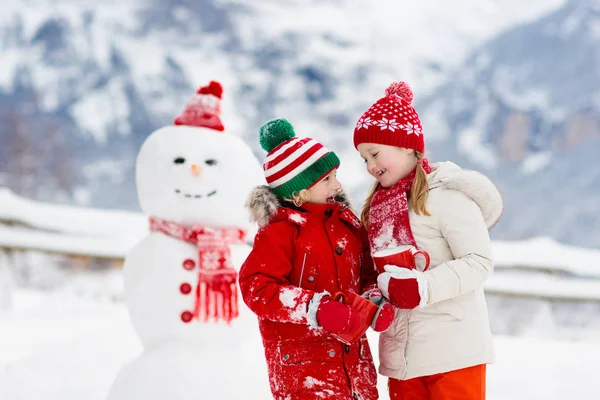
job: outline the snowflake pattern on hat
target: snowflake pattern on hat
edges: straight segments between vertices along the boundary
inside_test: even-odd
[[[402,101],[398,98],[384,103],[377,104],[366,112],[358,121],[356,125],[356,129],[366,129],[372,126],[377,126],[382,130],[389,130],[393,132],[397,130],[404,130],[408,134],[414,134],[418,136],[422,134],[419,117],[412,107],[403,105],[398,101]],[[397,119],[404,119],[406,122],[397,121]],[[397,97],[395,94],[391,96]],[[390,119],[387,117],[395,117]]]
[[[406,124],[401,127],[408,133],[406,134],[414,134],[418,136],[422,134],[422,130],[421,129],[418,125],[409,123]]]
[[[411,104],[413,96],[409,86],[403,82],[392,83],[386,90],[385,96],[373,104],[357,121],[354,131],[354,141],[355,147],[364,142],[384,144],[414,149],[424,153],[424,143],[421,122],[417,113]]]
[[[356,129],[367,128],[370,126],[375,124],[375,122],[370,119],[372,118],[368,117],[364,118],[365,117],[361,117],[358,121],[356,127]]]

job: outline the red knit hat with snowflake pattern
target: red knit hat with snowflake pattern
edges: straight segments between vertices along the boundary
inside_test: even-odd
[[[355,148],[362,143],[375,143],[413,149],[423,153],[425,148],[421,123],[418,115],[412,104],[413,94],[408,84],[404,82],[393,82],[385,91],[385,96],[373,104],[359,119],[354,130],[354,144]]]
[[[194,96],[189,99],[183,112],[173,120],[175,125],[183,125],[208,128],[220,131],[224,131],[224,127],[221,121],[220,116],[221,111],[222,85],[218,82],[212,81],[207,85],[199,88]]]

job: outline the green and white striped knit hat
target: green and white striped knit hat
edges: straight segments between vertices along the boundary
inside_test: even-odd
[[[261,145],[268,153],[263,163],[263,167],[268,185],[277,196],[285,198],[291,198],[292,194],[311,187],[331,171],[339,166],[340,161],[336,154],[328,149],[316,140],[309,138],[296,138],[293,126],[286,119],[274,119],[262,125],[259,132]]]

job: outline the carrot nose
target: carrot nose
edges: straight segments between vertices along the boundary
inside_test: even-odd
[[[201,171],[200,167],[196,164],[192,164],[191,167],[191,172],[193,176],[196,176],[200,175]]]

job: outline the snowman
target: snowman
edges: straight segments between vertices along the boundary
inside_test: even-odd
[[[245,307],[241,307],[237,283],[237,270],[251,249],[243,242],[247,232],[252,229],[244,205],[248,191],[264,181],[262,169],[249,147],[240,139],[225,133],[220,118],[221,84],[214,82],[200,88],[171,126],[161,128],[151,134],[142,145],[136,164],[136,183],[141,208],[149,217],[151,233],[130,251],[124,263],[125,296],[132,323],[144,347],[143,353],[120,371],[109,393],[109,400],[132,400],[269,398],[269,385],[240,385],[240,382],[268,382],[256,319]]]

